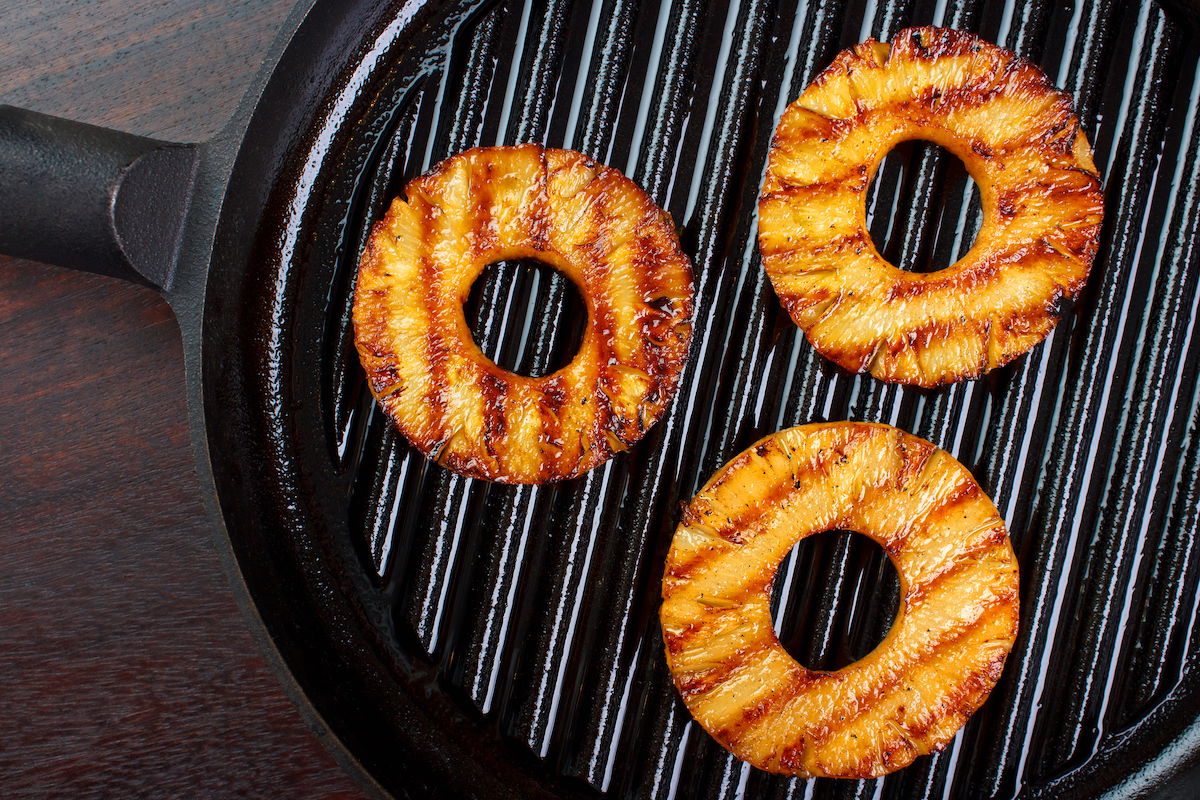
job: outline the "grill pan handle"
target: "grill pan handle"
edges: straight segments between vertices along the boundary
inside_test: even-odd
[[[199,148],[150,139],[0,104],[0,253],[117,277],[167,290],[172,283],[184,222],[194,190]]]

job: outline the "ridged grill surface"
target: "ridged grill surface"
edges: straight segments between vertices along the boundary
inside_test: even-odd
[[[622,798],[980,797],[1049,794],[1107,759],[1164,705],[1177,701],[1197,652],[1200,365],[1196,247],[1200,239],[1200,134],[1195,125],[1200,85],[1196,52],[1178,26],[1155,5],[1085,0],[1069,4],[913,1],[496,0],[454,5],[428,31],[426,51],[385,53],[398,64],[357,96],[320,169],[326,187],[305,255],[328,298],[317,363],[302,365],[295,379],[319,398],[323,456],[345,491],[335,499],[383,609],[378,628],[401,651],[438,665],[441,688],[558,774]],[[946,750],[888,778],[858,783],[789,780],[753,770],[730,757],[691,721],[666,675],[657,612],[663,558],[684,502],[729,458],[767,433],[804,422],[843,419],[887,422],[931,440],[968,465],[1007,519],[1022,570],[1022,631],[996,692]],[[787,103],[845,46],[922,23],[970,29],[1037,62],[1075,101],[1105,182],[1107,205],[1101,248],[1089,285],[1043,346],[983,380],[925,392],[839,371],[816,354],[781,309],[762,270],[755,241],[755,202],[775,121]],[[473,145],[527,142],[577,149],[626,172],[674,216],[697,276],[696,342],[677,397],[665,416],[633,450],[570,483],[541,487],[503,486],[465,479],[428,463],[387,424],[364,386],[348,327],[355,263],[372,223],[404,184],[444,157]],[[888,626],[896,591],[877,548],[842,535],[785,560],[775,587],[785,639],[813,664],[876,642]],[[965,252],[979,223],[979,204],[959,164],[935,148],[915,146],[888,157],[867,206],[882,251],[907,267],[928,270]],[[563,361],[582,321],[562,314],[564,281],[506,267],[489,271],[480,293],[477,335],[485,348],[531,372]]]

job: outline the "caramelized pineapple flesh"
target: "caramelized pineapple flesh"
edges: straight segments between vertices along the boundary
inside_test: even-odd
[[[688,351],[693,297],[691,266],[680,248],[671,218],[628,178],[575,152],[524,145],[473,149],[445,160],[427,174],[412,181],[375,227],[360,262],[353,311],[356,344],[372,393],[409,441],[425,455],[462,474],[507,483],[538,483],[576,477],[635,443],[662,414],[674,391]],[[474,281],[487,265],[508,258],[534,258],[558,268],[576,284],[587,306],[589,319],[580,349],[571,364],[549,375],[533,379],[502,369],[487,358],[474,342],[462,311]]]
[[[804,425],[771,435],[733,459],[708,483],[687,508],[669,551],[663,585],[662,626],[670,671],[688,709],[700,725],[737,757],[770,772],[807,777],[867,778],[886,774],[946,745],[994,687],[1018,630],[1018,566],[1001,516],[967,470],[942,449],[890,426],[862,423]],[[901,600],[897,620],[881,644],[864,658],[832,673],[802,667],[781,647],[770,618],[771,585],[780,563],[795,543],[807,536],[834,529],[854,530],[872,538],[888,551],[900,578]]]
[[[967,32],[919,27],[899,32],[890,46],[871,40],[842,52],[784,113],[776,130],[759,204],[759,241],[765,269],[785,307],[819,353],[852,372],[866,371],[883,380],[929,387],[978,376],[1016,358],[1040,342],[1056,324],[1061,301],[1080,292],[1096,253],[1102,217],[1102,192],[1092,153],[1067,95],[1055,89],[1036,66]],[[915,138],[934,142],[961,158],[980,189],[985,219],[973,247],[961,260],[931,274],[909,273],[889,264],[870,241],[864,198],[880,161],[898,143]]]

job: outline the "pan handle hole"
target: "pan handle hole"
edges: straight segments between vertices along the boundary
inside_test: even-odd
[[[930,273],[949,267],[969,251],[981,227],[983,218],[980,191],[961,160],[942,146],[923,140],[909,140],[899,144],[884,157],[866,194],[866,216],[871,239],[882,256],[898,268],[919,273]]]
[[[831,671],[843,668],[867,655],[881,643],[894,623],[899,607],[899,582],[897,573],[887,552],[872,539],[859,533],[847,531],[828,531],[806,537],[793,547],[781,564],[772,587],[771,610],[777,636],[785,650],[802,665],[811,670]]]
[[[513,259],[495,262],[485,268],[472,286],[464,311],[466,321],[475,342],[486,356],[501,368],[527,377],[543,377],[568,365],[579,351],[588,320],[587,308],[575,284],[561,272],[550,265],[535,259]]]

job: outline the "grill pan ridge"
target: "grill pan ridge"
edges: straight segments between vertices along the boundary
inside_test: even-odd
[[[1200,503],[1200,348],[1196,251],[1200,238],[1200,69],[1192,35],[1154,4],[1110,2],[952,3],[920,1],[489,0],[444,4],[424,17],[419,48],[379,27],[370,58],[361,58],[341,123],[314,134],[296,158],[300,179],[277,186],[275,204],[293,207],[273,295],[278,339],[257,382],[273,400],[275,440],[301,475],[285,527],[317,529],[325,549],[308,557],[333,563],[330,591],[353,592],[396,684],[371,691],[424,691],[430,709],[455,708],[534,785],[559,796],[643,798],[1092,797],[1152,756],[1195,717],[1200,573],[1195,543]],[[726,460],[765,434],[804,422],[842,419],[886,422],[930,439],[966,464],[997,503],[1010,528],[1022,570],[1022,629],[999,686],[947,749],[887,778],[857,782],[787,779],[758,772],[730,757],[689,719],[666,673],[657,618],[659,579],[680,508]],[[844,46],[924,23],[969,29],[1030,59],[1073,96],[1105,182],[1107,208],[1101,248],[1088,286],[1043,345],[984,379],[925,392],[839,371],[814,353],[780,307],[758,261],[755,202],[775,121],[783,109]],[[388,425],[364,385],[349,327],[355,264],[375,221],[408,180],[466,147],[528,141],[580,150],[629,174],[674,217],[695,269],[697,297],[692,356],[669,412],[633,449],[575,481],[553,486],[503,486],[465,479],[428,463]],[[786,558],[774,586],[781,624],[811,663],[870,646],[890,625],[886,556],[849,536]],[[878,244],[899,263],[927,269],[965,254],[980,220],[979,202],[958,163],[933,147],[914,146],[886,160],[867,207]],[[474,332],[485,349],[529,372],[563,361],[584,320],[563,317],[566,281],[502,265],[484,277]]]

